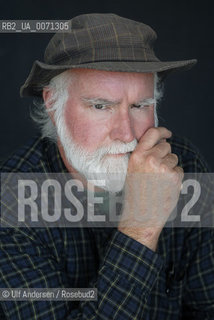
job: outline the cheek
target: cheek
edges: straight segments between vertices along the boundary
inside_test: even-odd
[[[78,113],[73,112],[72,115],[68,112],[65,112],[65,119],[68,130],[75,142],[89,151],[93,151],[100,145],[107,135],[108,129],[107,125],[104,125],[104,123],[98,121],[82,113]]]
[[[145,112],[145,113],[138,116],[133,117],[133,125],[135,133],[135,136],[137,140],[141,140],[140,139],[145,133],[148,129],[155,126],[154,116],[154,112],[153,108],[147,112]]]

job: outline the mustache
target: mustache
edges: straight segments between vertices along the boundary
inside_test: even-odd
[[[102,155],[113,154],[126,153],[134,151],[134,150],[138,144],[136,139],[134,139],[134,140],[128,143],[126,143],[119,141],[115,142],[108,146],[104,146],[96,150],[97,155]]]
[[[113,142],[109,145],[105,145],[101,147],[98,147],[95,151],[91,152],[88,151],[81,146],[77,144],[75,144],[75,153],[78,153],[81,158],[84,158],[88,160],[86,161],[92,162],[97,161],[101,161],[104,156],[110,154],[116,154],[133,152],[137,145],[138,144],[137,139],[135,139],[130,142],[126,143],[118,140]],[[68,150],[71,142],[71,137],[67,136],[66,137]]]

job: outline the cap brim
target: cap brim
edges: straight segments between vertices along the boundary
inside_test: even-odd
[[[42,91],[42,87],[48,84],[51,79],[57,75],[69,69],[75,69],[80,68],[100,70],[106,71],[121,72],[127,72],[150,73],[157,72],[161,75],[162,79],[170,73],[189,69],[195,65],[197,61],[195,58],[191,60],[175,61],[165,62],[161,61],[149,62],[141,62],[125,61],[121,62],[117,61],[107,61],[88,63],[81,64],[75,65],[49,65],[37,60],[34,63],[31,71],[25,83],[21,86],[20,91],[21,97],[28,96],[41,96]]]

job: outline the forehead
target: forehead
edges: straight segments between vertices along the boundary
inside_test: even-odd
[[[154,85],[154,74],[150,73],[146,73],[116,72],[87,69],[74,69],[71,71],[69,71],[71,75],[74,79],[72,87],[76,87],[74,88],[77,89],[81,88],[83,90],[89,91],[94,89],[97,90],[101,89],[118,90],[126,90],[129,88],[140,90],[144,90],[145,91],[153,89]]]

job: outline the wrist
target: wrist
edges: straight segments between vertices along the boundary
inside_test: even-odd
[[[158,241],[162,228],[160,227],[137,227],[139,228],[133,227],[125,227],[119,226],[118,229],[121,232],[132,238],[140,243],[144,245],[150,249],[154,251],[156,251]]]

